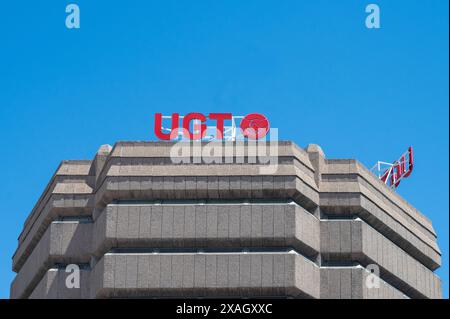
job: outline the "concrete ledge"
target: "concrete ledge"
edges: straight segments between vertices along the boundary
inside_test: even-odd
[[[133,203],[109,204],[95,222],[93,252],[99,258],[106,252],[115,247],[174,248],[218,248],[222,249],[260,247],[292,247],[306,256],[314,259],[319,251],[320,234],[319,229],[319,220],[296,204],[279,203],[275,204],[261,203],[241,204],[237,203],[223,204],[198,204],[193,203],[167,204],[160,205],[140,203]]]
[[[41,197],[38,203],[30,214],[25,223],[22,231],[18,239],[21,244],[32,230],[35,225],[41,216],[42,212],[48,208],[49,204],[54,197],[59,195],[62,196],[86,196],[93,193],[92,189],[85,181],[81,181],[77,178],[73,179],[74,177],[69,178],[60,176],[55,176],[52,181],[45,193]]]
[[[368,277],[371,273],[363,267],[357,266],[355,267],[324,267],[320,268],[320,275],[321,289],[320,298],[323,299],[407,299],[409,298],[400,291],[393,287],[383,280],[379,278],[379,288],[369,288],[366,284]]]
[[[295,176],[185,176],[127,177],[108,177],[96,194],[97,207],[102,208],[114,200],[128,200],[132,199],[151,200],[171,200],[175,199],[194,200],[215,200],[219,199],[236,200],[245,200],[260,199],[273,200],[292,199],[309,211],[314,211],[319,202],[319,194]]]
[[[95,176],[90,175],[91,167],[91,161],[83,161],[73,160],[71,161],[62,161],[58,167],[29,215],[25,221],[23,229],[18,239],[20,243],[27,234],[40,213],[44,208],[52,195],[64,193],[71,194],[81,194],[92,193],[92,188],[95,183]],[[74,185],[58,185],[61,184],[67,184],[65,183]]]
[[[333,181],[335,182],[326,182],[321,184],[321,194],[334,194],[338,195],[345,194],[360,194],[376,206],[391,218],[397,221],[412,232],[418,233],[420,237],[429,242],[434,242],[436,238],[434,231],[429,229],[406,213],[397,206],[388,201],[381,196],[378,191],[374,192],[374,188],[369,185],[365,181],[358,177],[351,178],[351,175],[345,176],[346,180],[341,182]]]
[[[376,264],[380,269],[380,277],[410,297],[417,298],[441,298],[440,285],[440,280],[434,273],[374,229],[364,222],[360,220],[333,220],[327,221],[321,220],[321,251],[323,259],[330,262],[337,261],[341,263],[345,261],[355,261],[364,266],[371,264]]]
[[[33,290],[35,286],[41,279],[44,273],[56,263],[88,263],[90,259],[92,229],[92,224],[88,224],[76,222],[53,222],[42,237],[25,263],[14,279],[11,286],[11,298],[15,299],[20,298],[26,298]]]
[[[347,218],[351,216],[358,216],[363,220],[397,245],[406,251],[430,269],[434,270],[441,266],[441,255],[436,242],[431,240],[419,232],[411,232],[411,230],[393,218],[383,210],[363,195],[356,193],[322,193],[320,206],[323,213],[329,216],[341,216]]]
[[[236,253],[176,254],[111,254],[107,253],[97,264],[91,274],[97,279],[90,278],[94,285],[91,289],[91,297],[96,298],[138,297],[201,297],[205,298],[222,297],[261,297],[268,296],[275,297],[318,298],[320,294],[320,282],[319,268],[314,264],[300,255],[293,253]]]
[[[50,198],[44,208],[39,214],[37,219],[30,228],[30,232],[24,237],[22,242],[20,242],[13,257],[13,269],[16,273],[19,271],[34,248],[51,223],[60,217],[77,216],[91,216],[94,204],[94,198],[92,194],[72,195],[53,194]]]
[[[73,288],[71,289],[67,288],[65,284],[68,273],[61,269],[52,268],[47,271],[39,283],[28,298],[31,299],[86,299],[90,297],[89,290],[90,285],[89,282],[90,271],[81,269],[80,272],[80,288]]]
[[[107,175],[116,174],[118,167],[114,168],[112,167],[118,163],[124,166],[133,162],[137,165],[143,165],[160,161],[159,165],[169,164],[173,164],[171,160],[171,148],[176,145],[190,145],[189,143],[169,142],[117,142],[114,146],[110,154],[107,158],[97,180],[102,181]],[[258,145],[265,145],[265,149],[258,150],[258,155],[266,157],[291,158],[290,163],[294,159],[298,162],[308,176],[314,177],[314,168],[310,161],[308,153],[290,141],[278,141],[275,148],[269,149],[267,145],[274,143],[259,141]],[[249,145],[249,143],[233,142],[217,142],[209,143],[201,142],[201,146],[210,145],[221,146],[223,163],[229,163],[225,160],[231,160],[231,163],[239,163],[239,161],[247,163],[250,155],[253,159],[256,153],[250,149],[245,149],[243,153],[236,151],[235,146]],[[201,157],[205,160],[202,165],[188,165],[195,168],[195,166],[209,166],[204,163],[210,162],[210,159],[217,158],[203,153]],[[224,152],[223,146],[231,146],[232,152]],[[179,156],[176,152],[172,156],[175,158],[183,159],[188,157]],[[222,165],[212,164],[211,166],[215,167],[220,170]],[[148,169],[143,170],[148,172]]]
[[[110,153],[110,157],[148,157],[152,158],[169,157],[171,149],[175,144],[182,145],[180,144],[189,145],[189,142],[160,142],[138,141],[117,141]],[[277,156],[296,156],[308,167],[312,170],[314,170],[309,159],[308,154],[305,150],[299,147],[293,141],[276,141],[277,149]],[[226,146],[233,146],[237,145],[242,146],[248,146],[249,142],[224,142],[221,141],[217,142],[204,142],[198,143],[203,146],[207,145]],[[267,141],[258,141],[259,145],[266,145],[266,150],[263,154],[270,155],[268,147],[273,142]],[[234,157],[243,155],[238,152],[237,153],[235,148],[231,155]],[[244,156],[248,155],[247,149]]]
[[[329,181],[331,180],[335,182],[344,181],[348,182],[353,180],[357,182],[360,188],[364,188],[368,193],[373,194],[374,201],[378,201],[389,207],[391,212],[399,214],[411,224],[415,224],[424,229],[420,230],[425,233],[433,239],[436,235],[431,222],[426,216],[421,213],[405,200],[397,193],[388,187],[374,175],[363,165],[356,160],[350,159],[328,159],[324,161],[328,164],[324,168],[322,174]],[[321,186],[321,191],[328,192],[335,192],[326,190],[326,186]],[[349,180],[348,178],[353,176],[357,179],[353,178]],[[366,196],[371,196],[366,194]]]

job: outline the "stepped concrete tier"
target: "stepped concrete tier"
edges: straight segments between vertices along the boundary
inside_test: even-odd
[[[55,298],[232,297],[333,298],[441,298],[441,281],[433,272],[441,265],[441,256],[431,221],[373,175],[358,161],[351,159],[327,159],[318,145],[309,145],[305,150],[290,142],[266,142],[262,158],[247,142],[221,155],[210,153],[199,160],[173,151],[179,144],[168,142],[118,142],[112,147],[104,144],[92,160],[62,161],[24,224],[12,262],[12,268],[17,274],[11,285],[11,298]],[[67,284],[68,275],[67,266],[72,264],[79,266],[79,288]],[[227,143],[213,142],[216,148],[236,147],[238,142]],[[266,169],[276,161],[276,169]]]

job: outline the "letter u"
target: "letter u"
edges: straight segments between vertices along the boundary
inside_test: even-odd
[[[179,114],[177,113],[173,113],[171,117],[172,123],[171,128],[171,132],[169,133],[163,133],[162,130],[162,114],[160,113],[155,113],[155,121],[154,132],[157,137],[162,140],[170,140],[176,138],[178,134],[179,122]]]

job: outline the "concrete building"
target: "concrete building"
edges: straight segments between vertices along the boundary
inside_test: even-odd
[[[250,163],[246,154],[243,163],[237,163],[238,154],[231,154],[231,163],[175,164],[170,155],[173,142],[117,142],[114,147],[102,146],[92,161],[62,161],[24,224],[13,259],[13,269],[17,274],[11,286],[11,298],[214,297],[352,298],[441,298],[441,281],[433,272],[442,262],[431,221],[389,188],[357,161],[352,159],[327,159],[318,145],[309,145],[305,150],[290,142],[279,142],[277,148],[278,168],[274,174],[260,175],[264,162]],[[65,281],[71,273],[65,270],[70,263],[80,267],[80,288],[68,288]],[[379,269],[379,278],[368,271],[374,267]]]

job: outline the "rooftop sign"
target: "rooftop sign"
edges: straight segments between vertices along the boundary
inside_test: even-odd
[[[390,187],[394,189],[398,187],[402,179],[409,177],[413,169],[414,165],[413,149],[410,145],[408,151],[401,155],[401,157],[393,163],[389,163],[378,161],[376,165],[370,170],[376,173],[380,179],[382,181]]]
[[[270,127],[268,119],[264,115],[257,113],[252,113],[245,116],[234,116],[230,113],[211,113],[206,116],[201,113],[189,113],[184,116],[174,113],[170,116],[165,116],[160,113],[156,113],[154,131],[156,137],[162,140],[177,140],[181,139],[196,140],[223,140],[234,141],[240,139],[251,139],[255,140],[263,138],[268,134]],[[165,126],[166,122],[170,122],[170,126]],[[180,129],[180,119],[182,125]]]

